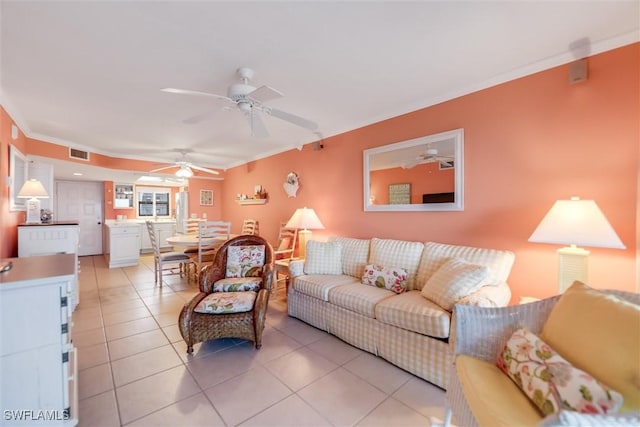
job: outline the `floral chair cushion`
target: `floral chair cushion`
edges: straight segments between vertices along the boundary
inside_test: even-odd
[[[622,405],[623,399],[622,395],[596,380],[591,375],[574,367],[557,353],[537,336],[523,327],[514,332],[499,355],[497,364],[523,391],[539,409],[544,416],[559,412],[564,409],[576,411],[581,413],[602,414],[611,414],[617,412]]]
[[[257,296],[257,293],[253,291],[248,291],[246,292],[215,292],[210,294],[201,301],[194,309],[195,312],[209,314],[223,314],[247,312],[252,310]]]
[[[257,277],[261,276],[265,258],[265,245],[253,245],[251,246],[228,246],[227,253],[226,278]]]
[[[256,292],[260,290],[262,283],[262,278],[258,277],[243,277],[239,278],[227,278],[219,280],[214,283],[212,292],[233,292],[252,291]]]
[[[403,268],[386,267],[376,264],[365,265],[364,274],[362,278],[362,283],[368,285],[380,288],[385,288],[398,294],[402,293],[406,290],[407,280],[407,273]]]

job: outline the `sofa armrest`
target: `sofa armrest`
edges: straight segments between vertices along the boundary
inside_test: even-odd
[[[292,279],[298,276],[304,275],[304,261],[305,260],[302,259],[298,260],[291,260],[289,263],[289,268],[288,266],[290,278]]]
[[[539,333],[551,310],[560,296],[556,296],[532,303],[514,306],[493,308],[471,306],[458,304],[454,306],[452,332],[452,338],[453,360],[457,354],[464,354],[494,363],[496,361],[497,355],[513,332],[520,327],[526,327],[534,333]]]
[[[509,304],[511,297],[511,292],[506,282],[496,286],[492,285],[484,286],[459,300],[457,304],[472,306],[487,307],[504,307]]]

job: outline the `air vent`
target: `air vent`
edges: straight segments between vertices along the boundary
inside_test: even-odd
[[[71,148],[69,150],[69,157],[71,158],[83,160],[89,161],[89,152]]]

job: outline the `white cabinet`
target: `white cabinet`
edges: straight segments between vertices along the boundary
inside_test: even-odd
[[[162,249],[171,250],[172,246],[165,240],[175,234],[175,223],[171,222],[156,222],[155,226],[158,233],[158,241]],[[141,241],[141,252],[152,252],[153,250],[150,239],[146,223],[142,224]]]
[[[139,261],[141,238],[141,225],[136,223],[118,224],[107,224],[107,249],[106,256],[109,264],[109,268],[112,268],[138,265]]]
[[[18,227],[18,257],[26,257],[61,254],[68,253],[74,254],[76,260],[75,265],[74,276],[70,306],[73,311],[79,302],[78,281],[78,264],[79,226],[77,222],[55,222],[47,224],[20,224]]]
[[[134,198],[134,184],[114,184],[114,209],[128,209],[133,208]]]
[[[1,381],[0,406],[3,410],[1,425],[57,425],[72,426],[77,424],[77,353],[71,342],[71,311],[69,301],[75,278],[76,259],[74,254],[12,258],[13,268],[2,275],[0,282],[0,373]]]

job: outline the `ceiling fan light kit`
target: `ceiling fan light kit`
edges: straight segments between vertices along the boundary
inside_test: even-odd
[[[262,121],[261,113],[275,117],[314,132],[318,127],[317,123],[290,113],[272,108],[262,103],[283,97],[281,92],[271,87],[264,85],[257,88],[249,84],[254,74],[252,69],[245,67],[241,67],[236,71],[242,83],[231,84],[227,90],[227,96],[197,91],[173,88],[165,88],[160,91],[177,94],[212,97],[235,105],[238,111],[244,114],[250,127],[252,135],[258,137],[268,137],[269,135]],[[184,120],[183,123],[194,124],[205,119],[210,114],[202,113]]]

